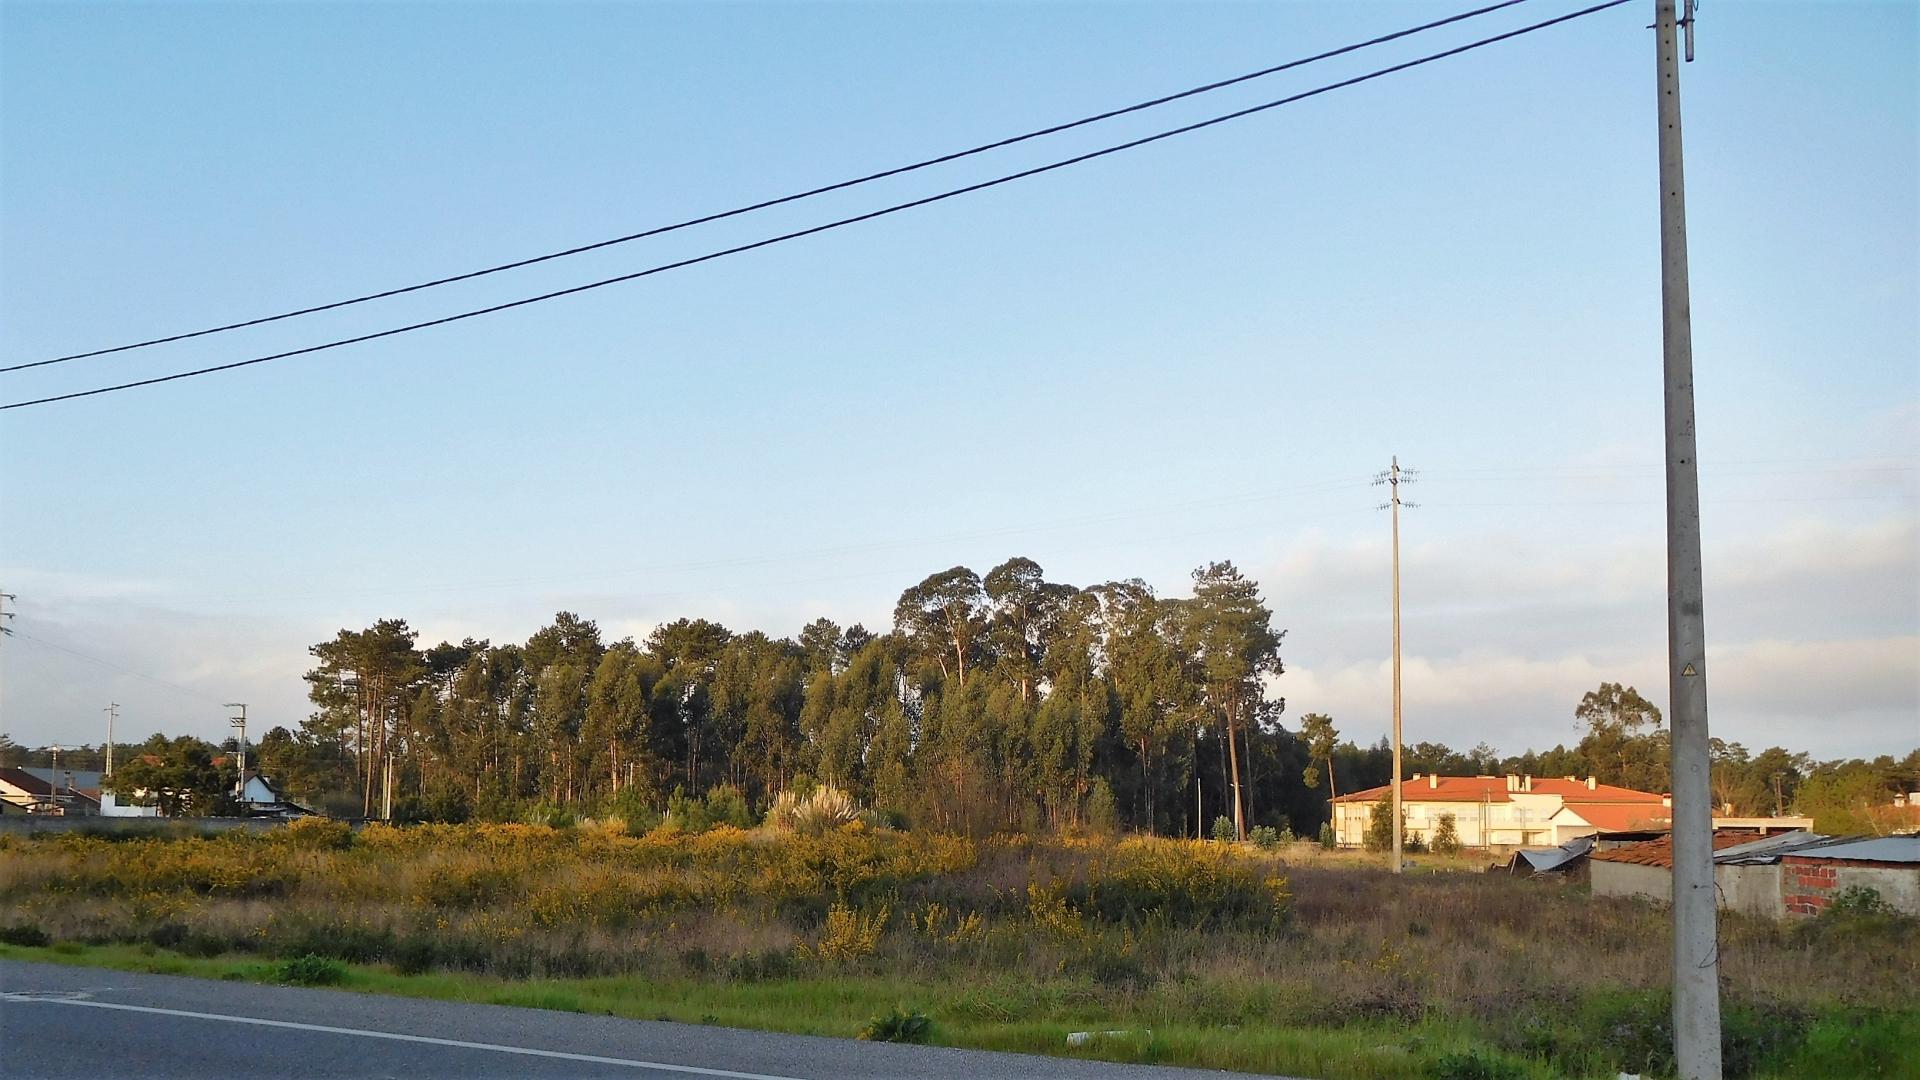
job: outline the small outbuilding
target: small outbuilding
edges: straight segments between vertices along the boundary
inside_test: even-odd
[[[1920,836],[1868,837],[1830,837],[1803,830],[1771,835],[1725,830],[1714,834],[1714,876],[1721,908],[1771,918],[1820,914],[1843,891],[1855,887],[1872,889],[1884,902],[1901,911],[1920,916]],[[1589,879],[1595,896],[1634,896],[1668,903],[1672,890],[1672,853],[1670,836],[1591,853]]]

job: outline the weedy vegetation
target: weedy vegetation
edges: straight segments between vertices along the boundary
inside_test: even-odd
[[[0,840],[0,955],[826,1034],[1363,1080],[1404,1076],[1459,1080],[1669,1073],[1665,910],[1498,875],[1447,871],[1469,863],[1428,855],[1399,880],[1359,857],[1262,834],[1250,844],[1093,836],[978,840],[880,827],[836,805],[783,805],[777,825],[751,830],[709,822],[702,833],[667,823],[635,836],[620,822],[348,827],[314,818],[269,833],[120,839],[74,834]],[[1729,1077],[1915,1077],[1920,1017],[1911,989],[1920,973],[1920,925],[1863,896],[1797,925],[1725,917],[1721,941]],[[1141,1036],[1066,1046],[1068,1031],[1140,1031]]]

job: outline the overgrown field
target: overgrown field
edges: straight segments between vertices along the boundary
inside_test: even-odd
[[[0,941],[5,955],[343,984],[360,988],[844,1035],[870,1031],[958,1044],[1065,1054],[1067,1031],[1125,1029],[1137,1033],[1071,1051],[1103,1057],[1336,1077],[1492,1078],[1664,1072],[1667,926],[1663,909],[1495,875],[1435,871],[1398,879],[1312,852],[1154,839],[983,841],[851,826],[810,835],[768,830],[626,835],[617,828],[496,825],[362,829],[313,820],[267,834],[198,838],[0,837]],[[1722,936],[1730,1076],[1920,1076],[1911,1047],[1920,1044],[1920,926],[1866,910],[1789,926],[1727,917]]]

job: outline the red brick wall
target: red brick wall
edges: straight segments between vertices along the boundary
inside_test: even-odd
[[[1791,915],[1817,915],[1825,909],[1835,891],[1838,868],[1832,861],[1796,859],[1790,856],[1782,859],[1781,889],[1786,912]]]

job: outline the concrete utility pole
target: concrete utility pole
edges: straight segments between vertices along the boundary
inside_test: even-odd
[[[238,778],[235,795],[243,795],[246,784],[246,703],[226,703],[225,707],[238,710],[237,714],[229,718],[231,726],[237,730],[237,746]]]
[[[1392,840],[1391,871],[1396,874],[1402,871],[1403,823],[1401,780],[1402,776],[1402,686],[1399,548],[1399,513],[1402,503],[1399,492],[1399,484],[1413,482],[1413,470],[1401,471],[1395,455],[1391,461],[1390,468],[1376,475],[1374,485],[1388,485],[1391,497],[1378,508],[1391,510],[1392,526],[1392,758],[1393,780],[1391,786]]]
[[[110,702],[109,706],[104,710],[107,716],[107,736],[103,777],[111,777],[114,771],[114,731],[117,718],[117,703]]]
[[[11,636],[13,631],[7,622],[14,618],[14,612],[6,610],[6,602],[18,600],[15,594],[0,592],[0,639]]]
[[[1679,83],[1680,33],[1684,30],[1686,59],[1692,61],[1695,0],[1677,0],[1685,15],[1678,13],[1676,0],[1655,0],[1665,403],[1673,865],[1673,1011],[1675,1062],[1681,1080],[1719,1080],[1722,1074],[1716,930],[1716,893],[1713,870],[1702,570]]]

